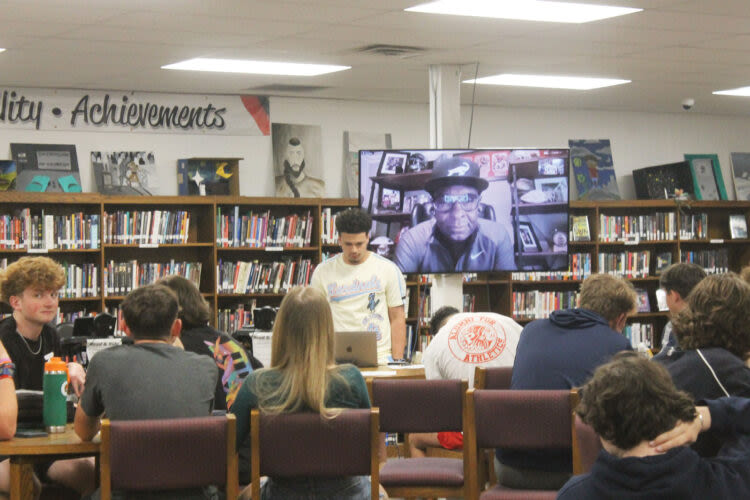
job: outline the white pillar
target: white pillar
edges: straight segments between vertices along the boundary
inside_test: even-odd
[[[430,123],[430,148],[460,148],[460,101],[461,67],[457,65],[430,65],[429,70]],[[432,312],[445,305],[450,305],[462,311],[462,274],[440,274],[434,276],[433,285],[431,290]]]

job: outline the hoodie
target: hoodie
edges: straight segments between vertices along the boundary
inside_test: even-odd
[[[617,352],[632,349],[630,343],[624,336],[612,329],[602,316],[590,310],[578,308],[552,312],[548,319],[535,320],[527,325],[521,333],[514,362],[511,389],[522,390],[552,390],[569,389],[583,385],[591,376],[596,367],[608,361]],[[571,451],[563,450],[528,451],[498,450],[497,456],[501,463],[515,467],[553,472],[572,472]]]
[[[558,500],[631,499],[664,500],[668,499],[691,500],[748,498],[750,494],[750,453],[735,458],[725,457],[709,459],[702,458],[692,449],[681,447],[656,456],[618,458],[602,450],[589,473],[574,477],[559,491]],[[742,398],[723,398],[719,400],[707,402],[711,412],[711,430],[733,434],[742,434],[750,431],[750,400]]]

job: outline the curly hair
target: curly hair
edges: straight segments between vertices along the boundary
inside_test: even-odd
[[[632,284],[627,280],[607,274],[592,274],[582,282],[580,289],[579,307],[590,310],[599,314],[609,322],[615,321],[622,314],[632,314],[637,308],[637,295]]]
[[[670,266],[662,272],[659,281],[660,287],[667,291],[673,290],[678,293],[683,300],[687,297],[694,287],[707,276],[705,270],[697,264],[684,262],[686,263],[676,263]]]
[[[740,277],[747,282],[750,283],[750,265],[743,267],[740,272]]]
[[[8,303],[11,296],[20,296],[28,287],[57,291],[65,284],[65,272],[61,265],[47,257],[30,257],[26,256],[9,265],[0,276],[0,299]]]
[[[340,212],[336,216],[336,230],[340,233],[345,233],[354,234],[365,233],[369,234],[372,225],[372,221],[369,215],[364,210],[357,208],[351,208]]]
[[[673,327],[681,346],[686,349],[694,349],[712,347],[721,347],[743,359],[747,359],[750,354],[750,327],[748,327],[748,311],[750,311],[750,285],[734,273],[708,276],[700,282],[687,297],[687,307],[672,318]]]
[[[440,329],[445,323],[449,318],[455,314],[459,313],[458,309],[452,306],[442,306],[435,312],[430,320],[429,325],[429,330],[431,335],[436,335]]]
[[[677,389],[665,368],[660,363],[652,362],[633,352],[622,352],[615,355],[611,361],[597,368],[592,377],[583,387],[581,401],[576,411],[585,422],[592,426],[600,436],[622,450],[630,450],[645,440],[651,440],[674,427],[678,421],[691,421],[697,417],[692,398],[686,393]]]

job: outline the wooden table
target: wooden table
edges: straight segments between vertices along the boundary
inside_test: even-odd
[[[365,379],[376,377],[407,379],[424,379],[425,377],[424,367],[421,365],[392,366],[382,365],[374,367],[359,367],[359,369]]]
[[[10,456],[10,500],[25,500],[33,497],[33,464],[51,460],[74,458],[85,456],[99,456],[100,444],[98,436],[95,441],[84,442],[75,434],[72,424],[68,424],[65,433],[49,434],[43,437],[23,438],[16,437],[8,441],[0,441],[0,455]]]

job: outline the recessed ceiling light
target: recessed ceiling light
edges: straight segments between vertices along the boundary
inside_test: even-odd
[[[612,6],[537,0],[439,0],[404,9],[407,11],[453,15],[548,22],[572,23],[584,23],[638,12],[644,9]]]
[[[713,92],[714,95],[724,95],[737,96],[750,97],[750,87],[740,87],[740,88],[718,91]]]
[[[0,52],[2,52],[6,50],[5,48],[0,48]]]
[[[168,69],[198,71],[253,74],[299,76],[315,76],[350,69],[350,66],[325,65],[317,64],[295,63],[227,59],[195,58],[163,66],[162,69]]]
[[[588,90],[623,84],[632,82],[630,80],[599,78],[541,75],[501,74],[499,75],[467,80],[462,83],[472,83],[494,85],[534,87],[564,89]]]

